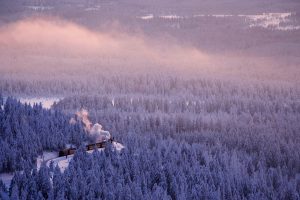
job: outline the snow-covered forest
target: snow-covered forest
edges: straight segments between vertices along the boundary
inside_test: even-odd
[[[101,85],[106,89],[96,94],[67,96],[53,106],[51,110],[45,110],[39,105],[31,106],[23,105],[12,99],[7,99],[1,111],[2,145],[2,171],[21,169],[14,177],[9,188],[3,189],[4,193],[14,198],[79,199],[246,199],[299,199],[300,143],[300,107],[298,87],[272,85],[264,83],[242,84],[238,85],[234,82],[208,79],[194,79],[188,80],[172,77],[163,79],[153,76],[136,79],[116,78],[107,85]],[[43,150],[56,150],[68,143],[79,144],[86,141],[82,127],[70,125],[68,120],[72,114],[80,108],[88,109],[92,122],[101,121],[102,125],[127,147],[120,152],[116,152],[113,148],[106,148],[104,152],[85,153],[83,149],[77,153],[67,169],[62,173],[58,167],[43,165],[39,171],[29,169],[33,166],[34,160]]]
[[[84,141],[88,139],[84,132],[82,124],[75,124],[73,125],[69,123],[70,118],[60,112],[43,109],[41,105],[37,104],[31,106],[26,104],[22,104],[18,101],[12,98],[9,98],[4,101],[2,97],[0,97],[0,101],[2,102],[0,112],[0,128],[1,136],[0,144],[1,148],[0,155],[0,172],[10,172],[36,166],[36,159],[38,155],[42,155],[43,151],[50,150],[58,150],[63,148],[67,144],[79,145]]]

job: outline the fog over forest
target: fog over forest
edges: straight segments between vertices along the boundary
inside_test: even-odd
[[[225,1],[221,3],[189,1],[185,3],[173,2],[167,2],[158,3],[154,1],[145,3],[130,1],[119,2],[115,1],[47,1],[23,1],[17,2],[2,1],[3,6],[1,14],[0,44],[2,65],[1,70],[12,75],[19,73],[41,73],[74,74],[83,76],[111,71],[138,71],[142,73],[157,72],[157,68],[174,72],[197,75],[211,73],[215,76],[234,77],[238,76],[270,80],[296,81],[299,76],[299,23],[298,4],[292,1],[285,2],[275,1],[269,5],[265,2],[250,3],[246,1]],[[261,12],[263,4],[266,8]]]

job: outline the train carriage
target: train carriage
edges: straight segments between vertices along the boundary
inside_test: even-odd
[[[113,138],[110,139],[106,141],[86,145],[86,151],[92,150],[96,148],[105,148],[107,142],[111,142],[111,143],[113,142]],[[59,157],[65,156],[72,155],[76,152],[76,148],[69,148],[61,150],[59,152]]]

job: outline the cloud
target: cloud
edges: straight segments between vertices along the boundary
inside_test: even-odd
[[[223,52],[220,54],[212,54],[190,45],[183,45],[182,41],[178,42],[173,38],[165,36],[157,37],[146,36],[142,33],[137,31],[128,32],[123,30],[121,25],[112,24],[105,30],[98,31],[89,29],[81,25],[68,21],[57,18],[49,17],[38,17],[25,19],[0,27],[0,71],[2,78],[15,76],[12,79],[32,79],[40,80],[42,74],[42,80],[48,80],[53,77],[57,80],[65,79],[80,80],[86,80],[92,77],[96,79],[98,75],[104,73],[108,74],[125,72],[130,74],[136,72],[141,73],[172,74],[173,72],[180,75],[207,76],[233,78],[237,77],[242,79],[251,78],[285,80],[297,79],[300,70],[293,69],[287,70],[278,62],[271,58],[245,54],[238,52]]]
[[[137,34],[133,35],[122,31],[116,28],[112,28],[106,31],[93,31],[74,23],[56,18],[30,18],[0,27],[0,46],[1,58],[4,62],[3,67],[9,69],[37,70],[41,68],[45,71],[53,69],[60,69],[60,71],[68,71],[68,69],[82,69],[86,70],[90,66],[94,66],[89,69],[97,70],[103,67],[117,67],[125,69],[133,69],[140,68],[149,69],[149,67],[162,67],[179,68],[200,66],[209,61],[209,56],[195,48],[189,47],[185,47],[173,42],[159,40],[147,37],[141,34]]]

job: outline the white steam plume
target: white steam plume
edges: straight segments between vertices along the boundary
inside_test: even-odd
[[[89,119],[89,114],[87,110],[85,109],[81,109],[80,111],[76,112],[76,120],[75,118],[71,118],[70,121],[71,124],[74,124],[78,122],[79,119],[84,125],[84,127],[87,133],[94,138],[95,138],[95,142],[100,142],[109,140],[111,137],[111,135],[109,131],[106,131],[102,129],[102,125],[98,124],[100,123],[95,123],[93,126],[92,122]]]

